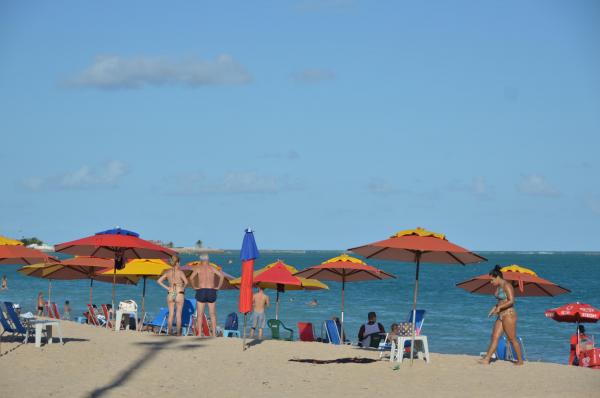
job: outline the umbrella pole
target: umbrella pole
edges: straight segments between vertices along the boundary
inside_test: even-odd
[[[146,282],[147,276],[144,275],[143,280],[143,290],[141,306],[142,308],[142,312],[145,316],[145,298],[146,286]]]
[[[278,316],[279,302],[279,289],[277,289],[276,298],[276,318],[274,319],[278,320]]]
[[[89,300],[89,304],[92,305],[93,305],[92,300],[93,296],[92,295],[93,287],[93,283],[94,279],[92,277],[90,280],[90,287]]]
[[[51,297],[51,279],[49,279],[48,290],[48,304],[50,307]]]
[[[247,350],[246,349],[246,331],[247,317],[247,313],[244,313],[244,317],[243,332],[243,351]]]
[[[340,338],[342,341],[342,345],[344,341],[344,316],[345,296],[345,274],[342,279],[342,290],[341,311],[341,319],[340,334],[341,334]]]
[[[410,351],[411,367],[414,361],[414,346],[416,335],[416,307],[418,291],[419,275],[420,266],[421,252],[416,252],[416,271],[414,292],[413,301],[412,326],[411,350]]]

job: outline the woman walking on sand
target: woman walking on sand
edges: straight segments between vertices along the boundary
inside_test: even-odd
[[[179,258],[174,257],[172,261],[172,268],[168,270],[158,279],[157,283],[168,292],[167,298],[168,310],[169,311],[167,327],[167,335],[172,328],[174,314],[176,319],[176,331],[172,334],[181,335],[182,313],[185,298],[184,293],[187,284],[187,280],[184,273],[179,269]],[[169,287],[163,283],[166,279],[169,283]]]
[[[514,296],[514,289],[510,282],[504,280],[500,266],[497,265],[489,274],[492,278],[490,282],[496,289],[495,296],[499,302],[490,310],[488,316],[497,315],[492,332],[491,341],[486,355],[479,362],[485,365],[489,364],[493,353],[496,351],[500,337],[505,333],[509,341],[513,346],[517,356],[517,361],[514,365],[523,365],[521,348],[516,337],[517,314],[514,308],[515,301]]]

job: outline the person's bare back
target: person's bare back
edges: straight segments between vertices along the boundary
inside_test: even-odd
[[[194,267],[194,270],[190,276],[190,282],[193,288],[197,290],[200,289],[220,289],[223,282],[223,273],[217,270],[209,264],[201,264]],[[215,277],[219,277],[219,282],[217,282]]]
[[[265,308],[269,306],[269,297],[261,290],[258,291],[258,292],[253,295],[253,311],[261,313],[264,312]]]

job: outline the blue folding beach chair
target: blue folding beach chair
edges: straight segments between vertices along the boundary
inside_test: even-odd
[[[238,318],[237,313],[233,312],[228,314],[224,326],[223,337],[241,337],[240,332],[238,329],[239,327]]]
[[[14,331],[13,334],[19,334],[24,336],[24,343],[28,341],[30,333],[32,330],[32,328],[29,328],[22,324],[20,319],[17,313],[15,312],[14,307],[12,302],[4,302],[4,304],[8,317],[11,321],[14,327]]]
[[[325,331],[326,338],[328,343],[337,345],[341,345],[341,339],[340,335],[339,330],[335,321],[333,320],[327,320],[323,322],[323,327]]]
[[[416,318],[415,325],[416,335],[420,335],[424,322],[426,311],[427,310],[422,310],[418,309],[414,312],[416,312]],[[413,311],[411,310],[408,315],[407,322],[412,323],[413,319]],[[410,341],[409,341],[405,343],[405,348],[410,348]]]
[[[162,328],[166,325],[168,314],[168,308],[160,308],[158,314],[150,321],[143,324],[145,326],[147,326],[159,328],[159,335],[162,331]]]
[[[9,333],[13,335],[17,332],[16,331],[9,322],[7,318],[5,317],[4,312],[0,306],[0,325],[2,326],[3,330],[1,334],[0,333],[0,337],[6,333]]]

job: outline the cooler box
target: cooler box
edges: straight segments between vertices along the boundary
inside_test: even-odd
[[[595,369],[600,369],[600,348],[594,348],[594,349],[583,351],[581,351],[579,358],[579,366],[585,367],[589,367]]]

